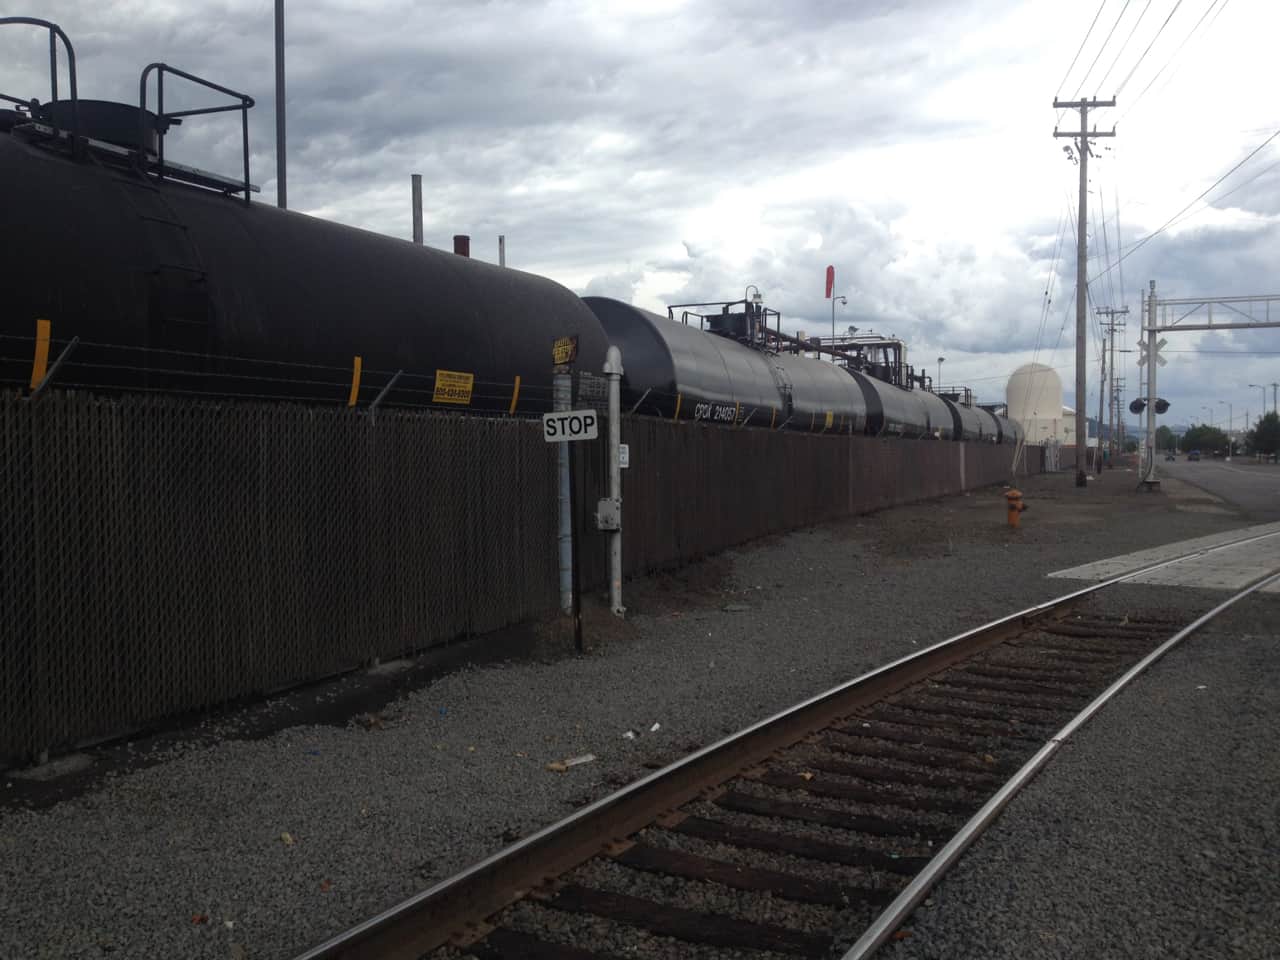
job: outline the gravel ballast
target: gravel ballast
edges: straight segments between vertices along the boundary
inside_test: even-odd
[[[1064,581],[1045,581],[1046,573],[1125,551],[1228,529],[1240,521],[1197,493],[1135,495],[1131,476],[1116,472],[1086,491],[1075,491],[1068,476],[1034,478],[1024,486],[1031,509],[1020,532],[1006,529],[1000,489],[902,508],[779,537],[688,570],[627,586],[632,619],[587,657],[466,669],[405,696],[378,725],[294,726],[262,739],[235,740],[235,717],[219,721],[228,738],[211,745],[197,736],[158,765],[104,777],[91,791],[43,810],[0,807],[0,957],[287,958],[645,772],[643,763],[670,760],[799,700],[966,627],[1064,592]],[[546,764],[588,752],[598,759],[556,774]]]
[[[1178,647],[1141,676],[1070,740],[905,923],[906,938],[887,945],[881,955],[899,960],[934,958],[1195,957],[1274,958],[1280,941],[1280,724],[1279,599],[1254,595]],[[1114,610],[1142,595],[1136,586],[1106,605]],[[1224,596],[1205,592],[1188,600],[1218,602]]]

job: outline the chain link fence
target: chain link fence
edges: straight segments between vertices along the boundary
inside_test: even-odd
[[[750,540],[840,518],[1009,481],[1013,475],[1014,444],[962,443],[929,439],[908,440],[728,427],[624,415],[621,436],[629,446],[630,467],[622,472],[623,516],[623,566],[625,575],[634,576],[688,562]],[[583,445],[577,479],[580,509],[577,538],[584,586],[599,586],[607,581],[607,538],[597,530],[593,519],[596,501],[607,495],[608,463],[605,445]],[[1027,447],[1018,475],[1044,471],[1040,449]],[[601,436],[607,431],[602,417]]]
[[[54,392],[31,401],[13,393],[0,395],[0,762],[135,728],[155,719],[261,693],[552,614],[558,609],[556,444],[545,443],[538,420],[266,402]],[[896,440],[722,427],[624,415],[621,437],[630,445],[631,468],[623,472],[624,568],[628,576],[674,566],[765,535],[1009,479],[1013,446]],[[603,440],[576,444],[576,539],[583,587],[594,590],[607,582],[607,537],[594,527],[595,504],[607,491],[607,447]],[[575,405],[598,406],[603,396],[599,383],[578,381]],[[1029,473],[1044,469],[1039,453],[1024,464]]]
[[[100,399],[77,393],[54,393],[31,401],[10,393],[0,397],[0,756],[15,757],[132,727],[152,719],[286,686],[550,613],[557,605],[555,460],[536,422],[386,410],[363,412],[289,404],[204,401],[151,395]]]

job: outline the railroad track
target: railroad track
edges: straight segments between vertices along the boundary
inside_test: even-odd
[[[724,739],[589,805],[380,915],[305,953],[298,960],[370,958],[617,960],[623,956],[864,958],[891,937],[936,881],[1078,726],[1143,669],[1239,599],[1280,578],[1280,570],[1260,579],[1187,626],[1154,614],[1117,618],[1082,612],[1089,595],[1150,571],[1276,535],[1239,539],[1142,568],[987,624],[860,677]]]

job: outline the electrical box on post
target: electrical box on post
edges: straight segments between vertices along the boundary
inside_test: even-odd
[[[621,504],[619,500],[608,498],[603,498],[598,501],[596,515],[596,521],[597,529],[603,531],[617,531],[621,529]]]

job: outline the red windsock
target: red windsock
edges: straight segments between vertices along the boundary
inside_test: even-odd
[[[826,269],[826,289],[825,298],[830,298],[833,296],[835,272],[833,265],[828,265]]]

